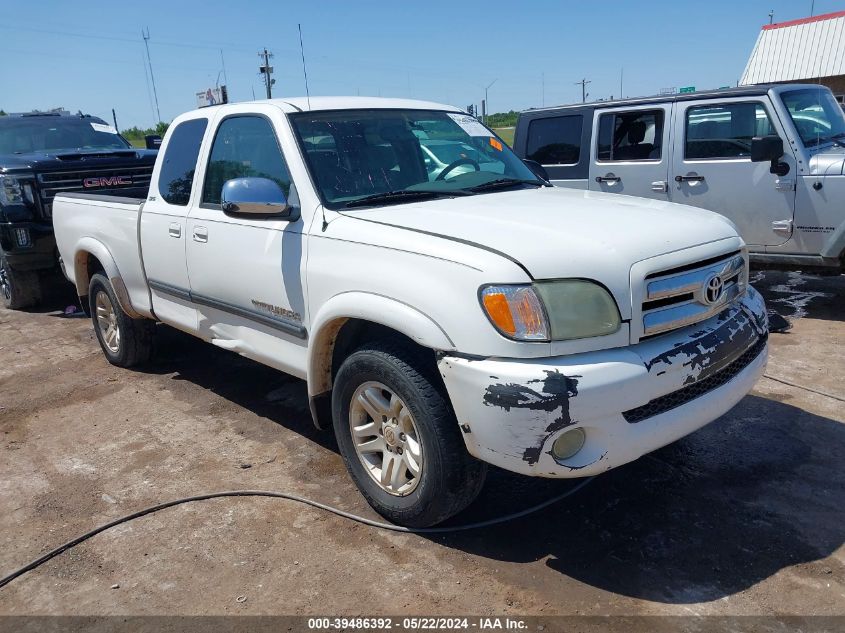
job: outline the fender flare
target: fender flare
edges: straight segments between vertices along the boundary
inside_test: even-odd
[[[101,242],[91,237],[83,237],[78,242],[74,250],[73,273],[73,281],[76,287],[78,296],[82,297],[88,295],[88,285],[91,275],[87,268],[88,254],[94,256],[102,265],[105,272],[111,283],[121,307],[126,314],[134,319],[142,316],[134,310],[129,299],[128,293],[115,261],[107,247]]]
[[[403,301],[375,293],[363,291],[349,291],[335,295],[323,304],[312,321],[309,335],[307,379],[309,398],[326,393],[332,387],[331,374],[332,356],[337,335],[344,323],[352,318],[376,323],[392,329],[410,338],[422,346],[441,351],[455,350],[455,345],[441,326],[429,316]]]

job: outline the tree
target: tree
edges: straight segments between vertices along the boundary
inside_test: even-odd
[[[0,109],[0,116],[6,116],[7,114],[4,110]]]

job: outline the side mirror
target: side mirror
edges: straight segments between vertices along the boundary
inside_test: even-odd
[[[158,135],[145,135],[145,145],[146,149],[153,149],[157,150],[160,148],[162,141],[162,137]]]
[[[756,162],[775,161],[782,157],[784,153],[783,141],[780,136],[774,135],[759,137],[753,137],[751,141],[751,161]]]
[[[538,162],[530,159],[523,159],[523,161],[529,169],[533,172],[535,176],[549,183],[550,178],[548,173],[546,169]]]
[[[288,203],[286,196],[279,185],[271,179],[256,177],[234,178],[225,182],[221,194],[221,206],[225,213],[235,215],[244,215],[268,218],[275,217],[286,219],[292,219],[293,209]]]
[[[784,154],[783,140],[777,135],[770,135],[761,137],[753,137],[751,143],[751,162],[761,162],[770,161],[770,173],[777,175],[782,177],[789,173],[790,168],[788,164],[779,160]]]

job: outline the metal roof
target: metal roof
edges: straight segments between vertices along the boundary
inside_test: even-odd
[[[740,82],[744,85],[772,82],[797,81],[845,74],[845,10],[797,20],[763,26]]]

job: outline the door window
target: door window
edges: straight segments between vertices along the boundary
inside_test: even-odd
[[[687,111],[684,155],[685,159],[707,159],[746,158],[750,156],[751,139],[756,136],[764,136],[777,134],[762,103],[728,103],[691,107]]]
[[[200,146],[207,126],[208,120],[204,118],[186,120],[177,125],[170,137],[166,149],[158,180],[159,193],[166,202],[173,205],[186,206],[190,197]]]
[[[600,116],[597,155],[599,161],[628,161],[661,160],[664,119],[664,111],[659,109],[605,114]]]
[[[545,165],[573,165],[579,162],[583,119],[583,115],[571,115],[543,118],[533,120],[529,123],[526,158]]]
[[[288,197],[291,179],[274,130],[270,122],[265,118],[258,116],[235,116],[223,120],[217,131],[211,151],[205,179],[202,200],[204,204],[220,204],[222,188],[226,181],[236,178],[249,177],[258,177],[270,179],[276,182]]]

